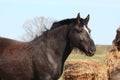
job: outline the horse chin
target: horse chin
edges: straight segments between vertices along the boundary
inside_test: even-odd
[[[84,53],[88,56],[91,57],[95,54],[92,53]]]
[[[74,48],[78,48],[80,52],[84,53],[86,56],[92,57],[93,56],[95,52],[91,51],[87,48],[84,48],[80,46],[78,46]]]
[[[84,52],[86,56],[92,57],[94,54],[93,52],[90,52],[84,49],[80,49],[81,52],[82,50],[83,54]]]

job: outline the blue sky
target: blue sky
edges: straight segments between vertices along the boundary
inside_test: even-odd
[[[116,30],[120,25],[120,0],[58,0],[60,1],[54,0],[0,0],[0,36],[18,40],[21,40],[25,33],[25,31],[23,27],[24,22],[31,20],[38,16],[43,16],[47,18],[52,18],[57,20],[61,20],[63,19],[76,17],[78,12],[80,12],[81,17],[84,18],[89,14],[90,14],[90,20],[88,25],[91,29],[92,31],[91,33],[92,37],[96,44],[112,44],[112,40],[114,39],[116,34]]]

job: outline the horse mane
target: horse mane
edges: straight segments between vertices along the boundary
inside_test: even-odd
[[[36,36],[33,40],[39,39],[40,37],[47,36],[47,33],[52,30],[56,28],[61,27],[61,25],[65,25],[65,24],[69,25],[71,23],[75,22],[75,18],[71,18],[73,19],[66,19],[59,21],[53,23],[50,29],[46,29],[45,32],[44,30],[40,36]]]
[[[71,18],[73,19],[66,19],[56,22],[55,21],[50,29],[51,30],[55,28],[60,27],[62,25],[69,24],[73,22],[75,22],[75,18]]]

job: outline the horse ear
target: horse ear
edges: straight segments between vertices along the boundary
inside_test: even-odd
[[[78,13],[77,18],[77,23],[81,24],[80,23],[80,13]]]
[[[90,17],[89,13],[88,15],[85,19],[86,23],[88,23],[90,18]]]

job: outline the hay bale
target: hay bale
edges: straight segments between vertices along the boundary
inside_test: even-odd
[[[64,80],[107,80],[108,79],[107,76],[107,72],[103,69],[106,69],[102,67],[101,68],[98,62],[94,60],[73,60],[66,62],[64,73]]]
[[[98,71],[97,75],[98,73],[98,75],[96,79],[97,80],[108,80],[108,73],[107,68],[104,64],[104,66],[99,66]]]
[[[111,78],[111,74],[117,70],[119,70],[120,68],[120,51],[116,50],[118,49],[114,47],[109,53],[108,52],[105,58],[105,65],[107,66],[108,70],[109,78]]]
[[[115,69],[120,61],[120,52],[115,50],[113,50],[108,53],[107,54],[105,58],[105,64],[108,68],[110,71],[110,72],[115,70]]]
[[[120,80],[120,76],[119,78],[120,72],[120,26],[116,31],[116,36],[112,43],[113,47],[113,49],[107,54],[105,59],[105,63],[108,68],[109,80]]]
[[[113,72],[112,71],[110,79],[108,80],[120,80],[120,71],[118,70]]]

